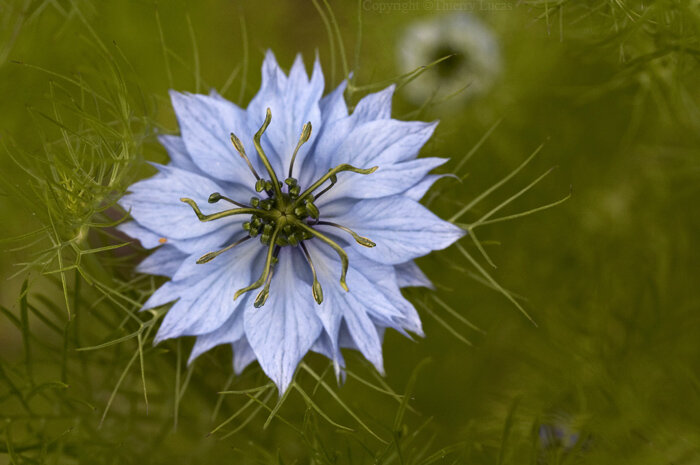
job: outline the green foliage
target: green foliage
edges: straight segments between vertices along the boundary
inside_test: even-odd
[[[697,295],[698,167],[698,61],[699,3],[674,0],[642,2],[620,0],[515,2],[500,11],[479,11],[501,42],[506,67],[491,93],[457,108],[431,100],[416,108],[401,99],[402,88],[438,62],[401,76],[396,73],[394,41],[405,26],[424,15],[449,14],[445,9],[382,13],[370,7],[378,2],[280,2],[273,7],[206,0],[200,4],[69,0],[0,0],[0,203],[3,224],[0,299],[0,464],[204,463],[427,464],[694,463],[700,458],[699,347],[700,301]],[[114,204],[132,182],[150,173],[145,160],[165,161],[154,134],[177,131],[166,89],[206,92],[210,87],[243,105],[257,89],[258,69],[265,48],[272,48],[284,64],[300,51],[308,60],[318,48],[330,87],[353,72],[346,96],[351,105],[366,93],[396,82],[395,117],[443,120],[426,153],[454,158],[424,202],[471,233],[456,246],[418,261],[436,288],[407,290],[422,315],[427,338],[414,342],[389,333],[385,344],[387,377],[380,376],[363,360],[348,353],[347,381],[339,386],[326,359],[310,355],[300,367],[290,390],[281,398],[256,365],[234,378],[229,348],[217,348],[187,367],[191,340],[168,341],[154,348],[152,338],[167,307],[139,313],[141,304],[163,280],[132,271],[146,252],[113,229],[129,215]]]

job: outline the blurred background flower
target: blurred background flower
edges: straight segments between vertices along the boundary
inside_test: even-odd
[[[437,15],[413,22],[404,30],[398,44],[397,60],[399,69],[404,73],[409,73],[421,67],[437,62],[404,87],[405,95],[415,104],[423,104],[427,101],[459,103],[484,94],[497,85],[502,66],[499,44],[493,32],[480,18],[470,13],[457,12],[443,15]]]

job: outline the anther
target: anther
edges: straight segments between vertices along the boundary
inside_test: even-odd
[[[311,134],[312,128],[311,122],[307,122],[307,123],[303,125],[301,135],[296,147],[293,153],[290,163],[288,176],[291,178],[293,173],[293,169],[296,157],[299,150],[302,145],[309,140]]]
[[[220,250],[208,253],[199,258],[196,262],[198,264],[203,264],[208,262],[212,260],[222,253],[227,251],[242,243],[251,238],[249,235],[243,238]]]
[[[224,200],[228,202],[238,206],[242,208],[249,208],[249,206],[235,201],[231,199],[228,197],[224,196],[218,192],[213,192],[209,197],[207,202],[211,204],[216,203],[221,200]]]
[[[303,242],[300,244],[306,258],[311,270],[313,279],[312,290],[312,294],[316,302],[320,305],[323,300],[323,294],[321,285],[318,281],[316,271],[314,266],[310,255],[304,243]]]
[[[249,168],[255,177],[257,181],[260,181],[260,177],[253,166],[246,154],[244,147],[240,140],[231,132],[230,137],[234,147],[247,164]],[[257,187],[257,182],[256,185]]]

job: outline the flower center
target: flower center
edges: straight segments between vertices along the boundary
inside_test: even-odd
[[[260,236],[260,242],[268,248],[263,273],[257,281],[235,293],[234,300],[244,293],[262,287],[254,302],[255,307],[263,306],[269,294],[269,289],[279,251],[284,246],[300,247],[306,258],[313,276],[312,294],[319,305],[323,299],[323,293],[310,255],[304,242],[316,238],[333,248],[341,259],[342,267],[340,283],[344,290],[349,291],[345,281],[348,265],[348,256],[335,241],[312,227],[318,225],[336,227],[353,236],[356,242],[366,247],[374,247],[375,243],[344,226],[334,223],[320,220],[320,211],[313,202],[336,184],[338,173],[348,171],[364,175],[373,173],[377,168],[362,169],[346,164],[338,165],[302,191],[296,178],[292,177],[296,157],[301,146],[309,140],[311,133],[311,122],[307,123],[303,126],[301,136],[291,158],[288,176],[282,184],[279,180],[262,148],[260,141],[263,134],[271,121],[271,113],[268,107],[265,121],[254,137],[255,148],[269,176],[269,180],[261,178],[250,161],[240,140],[232,132],[231,140],[236,150],[245,161],[256,179],[255,190],[265,196],[251,198],[249,204],[240,203],[217,192],[210,194],[208,203],[216,203],[223,200],[240,207],[208,215],[203,214],[194,200],[187,198],[179,199],[191,206],[200,221],[206,222],[234,215],[250,215],[250,220],[243,223],[243,228],[248,235],[224,248],[204,255],[196,263],[207,263],[222,253],[249,239]],[[313,193],[328,181],[329,185],[319,192]]]

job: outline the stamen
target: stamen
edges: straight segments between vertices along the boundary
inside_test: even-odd
[[[294,223],[303,229],[324,242],[333,248],[339,256],[341,260],[342,268],[340,280],[341,287],[346,291],[349,291],[346,282],[346,276],[349,263],[347,255],[343,249],[335,242],[323,234],[315,230],[306,224],[298,220],[294,220]]]
[[[198,264],[203,264],[208,262],[212,260],[222,253],[229,250],[242,243],[252,238],[251,236],[247,236],[243,238],[220,250],[208,253],[199,258],[196,262]]]
[[[340,229],[352,235],[356,242],[361,245],[370,248],[375,247],[376,243],[365,237],[359,235],[350,229],[346,227],[333,222],[323,221],[319,221],[315,224],[332,226]]]
[[[216,203],[221,200],[224,200],[228,202],[238,206],[242,208],[250,208],[250,206],[245,204],[240,203],[229,198],[217,192],[213,192],[209,197],[207,202],[211,204]]]
[[[330,185],[329,185],[320,192],[314,196],[316,200],[317,199],[330,190],[337,182],[337,176],[335,175],[329,178],[331,182]]]
[[[257,181],[260,181],[261,179],[245,152],[244,146],[234,133],[230,133],[230,137],[235,149],[236,149],[240,156],[244,159]]]
[[[300,138],[294,151],[290,162],[288,178],[292,178],[293,172],[293,168],[296,157],[299,150],[302,145],[309,140],[311,133],[312,129],[311,122],[308,122],[302,126],[302,132]]]
[[[324,175],[322,176],[301,194],[295,202],[293,206],[298,206],[304,198],[310,194],[327,180],[336,175],[338,172],[349,171],[360,174],[366,175],[375,172],[378,168],[377,166],[367,169],[360,169],[348,164],[341,164],[334,168]]]
[[[262,286],[267,280],[268,276],[270,273],[270,269],[273,257],[273,249],[275,248],[275,244],[277,236],[281,228],[278,224],[274,231],[271,239],[269,244],[267,256],[264,269],[262,274],[260,278],[249,286],[241,289],[236,292],[234,296],[234,301],[241,295],[246,292],[256,289]]]
[[[199,208],[194,200],[187,198],[182,198],[179,200],[191,206],[200,221],[205,222],[212,221],[221,218],[234,215],[243,214],[259,214],[262,212],[260,210],[253,208],[242,208],[227,210],[225,211],[207,215],[203,214]]]
[[[270,108],[267,108],[265,121],[254,137],[254,145],[271,179],[271,183],[278,200],[282,198],[282,194],[279,181],[272,167],[261,146],[261,138],[271,121],[271,112]]]
[[[300,244],[311,270],[313,278],[312,290],[312,294],[316,302],[320,305],[323,300],[323,295],[322,288],[317,278],[317,274],[310,255],[303,241]]]

